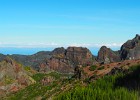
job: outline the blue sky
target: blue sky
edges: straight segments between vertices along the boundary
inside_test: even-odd
[[[4,47],[27,48],[44,48],[48,47],[71,46],[84,46],[92,48],[101,46],[102,45],[106,45],[111,48],[118,47],[127,40],[133,38],[135,35],[140,33],[140,0],[0,0],[0,47]]]

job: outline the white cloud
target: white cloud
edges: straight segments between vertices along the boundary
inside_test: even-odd
[[[14,48],[41,48],[56,47],[63,47],[61,46],[66,47],[70,46],[83,47],[96,47],[100,48],[102,46],[106,46],[110,48],[119,47],[121,47],[122,43],[109,43],[111,44],[107,43],[101,44],[83,43],[84,44],[80,43],[82,44],[78,43],[66,44],[58,44],[53,42],[51,43],[34,43],[36,42],[32,43],[4,43],[0,42],[0,46],[1,48],[4,47],[2,48],[6,47],[11,48],[9,47]]]
[[[11,48],[9,47],[14,48],[40,48],[53,47],[58,47],[59,45],[55,43],[0,43],[0,47],[1,47],[5,48],[3,47]]]
[[[95,46],[99,47],[103,46],[112,47],[121,47],[123,43],[112,43],[108,44],[110,43],[106,43],[104,44],[95,44]]]

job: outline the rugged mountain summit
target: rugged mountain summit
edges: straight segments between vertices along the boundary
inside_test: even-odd
[[[109,48],[105,47],[107,46],[102,46],[99,51],[98,53],[97,60],[99,63],[107,63],[116,62],[124,60],[128,60],[129,58],[129,60],[134,59],[140,59],[140,35],[137,34],[132,40],[129,40],[122,45],[120,50],[118,51],[113,51]]]
[[[120,61],[120,57],[118,52],[115,52],[111,50],[112,49],[105,47],[107,46],[102,46],[99,51],[98,54],[97,61],[101,63],[109,63],[116,62]]]
[[[66,56],[69,60],[70,58],[70,61],[74,63],[76,65],[87,65],[87,64],[91,65],[93,63],[93,59],[94,59],[91,52],[90,53],[89,49],[80,47],[68,47],[66,51]]]
[[[91,53],[87,48],[77,47],[69,47],[66,49],[65,49],[61,47],[62,48],[56,48],[56,49],[52,51],[52,57],[45,60],[45,62],[40,65],[40,71],[50,71],[52,70],[57,71],[63,73],[73,73],[75,66],[79,65],[79,64],[84,66],[86,65],[90,65],[92,64],[94,60],[93,61],[93,57]]]
[[[140,57],[140,37],[137,33],[136,37],[131,40],[129,40],[125,43],[122,45],[120,54],[121,56],[121,58],[122,60],[131,59],[129,60],[134,59],[139,59]]]

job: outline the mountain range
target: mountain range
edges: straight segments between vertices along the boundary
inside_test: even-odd
[[[92,54],[88,48],[84,47],[69,47],[66,49],[62,47],[57,48],[52,51],[41,51],[35,54],[31,55],[18,55],[14,54],[12,55],[8,55],[0,54],[0,93],[4,98],[5,99],[5,95],[9,95],[10,93],[14,93],[23,89],[29,86],[34,86],[34,84],[41,88],[43,86],[45,90],[44,84],[49,84],[54,83],[61,84],[60,88],[63,88],[69,84],[69,88],[71,87],[72,89],[72,83],[76,81],[73,81],[70,83],[65,84],[61,81],[64,80],[70,79],[72,78],[80,80],[87,80],[88,78],[88,82],[94,81],[106,75],[113,75],[117,73],[124,73],[128,74],[129,72],[128,70],[131,66],[140,64],[140,35],[137,34],[132,40],[129,40],[124,43],[118,51],[114,51],[109,48],[105,47],[107,46],[102,46],[99,51],[97,56],[92,55]],[[42,94],[47,96],[46,98],[50,97],[54,97],[52,96],[60,93],[55,92],[57,93],[51,93],[54,95]],[[50,73],[57,73],[57,76],[55,77]],[[61,89],[65,91],[68,89]],[[43,92],[46,93],[48,92]]]
[[[64,47],[57,48],[52,51],[41,51],[35,54],[31,55],[15,55],[17,54],[12,55],[8,55],[9,57],[22,64],[25,66],[28,66],[33,68],[38,71],[42,71],[46,72],[48,71],[52,71],[52,70],[64,73],[71,73],[75,67],[75,66],[80,65],[84,66],[88,65],[92,65],[98,63],[108,63],[117,62],[130,59],[139,59],[140,55],[140,37],[138,34],[131,40],[129,40],[122,45],[119,51],[114,51],[109,48],[105,47],[107,46],[102,46],[99,51],[97,56],[92,55],[92,54],[89,49],[82,47],[69,47],[66,49],[62,48]],[[0,60],[2,61],[7,55],[0,54]]]

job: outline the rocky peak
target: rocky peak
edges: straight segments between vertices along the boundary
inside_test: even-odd
[[[102,46],[99,51],[98,54],[97,61],[101,63],[107,63],[116,62],[120,61],[120,58],[118,54],[110,49],[110,48],[105,47],[107,46]]]
[[[129,40],[122,45],[121,50],[124,49],[133,49],[135,46],[140,45],[140,36],[138,34],[135,36],[136,37],[131,40]]]
[[[121,48],[121,53],[120,51],[121,55],[121,59],[123,60],[128,59],[132,60],[130,59],[139,59],[140,57],[140,35],[136,34],[138,35],[134,36],[136,37],[131,40],[129,40],[123,44]]]

